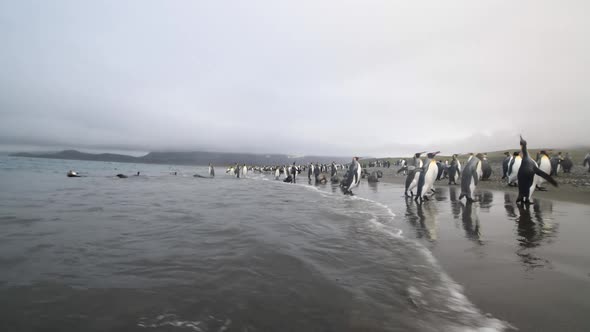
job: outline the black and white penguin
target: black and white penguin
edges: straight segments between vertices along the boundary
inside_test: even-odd
[[[508,170],[510,163],[511,159],[510,152],[506,152],[504,153],[505,157],[502,163],[502,168],[503,174],[501,179],[506,179],[508,176]]]
[[[431,153],[428,153],[427,158],[422,169],[423,169],[418,180],[417,192],[415,200],[421,200],[425,199],[428,200],[428,194],[430,194],[432,189],[434,189],[434,183],[438,174],[438,169],[436,161],[434,158],[439,151]]]
[[[456,180],[457,181],[461,175],[461,166],[459,161],[457,158],[457,154],[452,155],[452,160],[449,167],[448,168],[449,185],[453,184],[457,184]]]
[[[308,179],[310,182],[313,175],[314,177],[314,167],[313,163],[310,163],[309,167],[308,168]]]
[[[548,174],[551,174],[551,162],[549,156],[545,150],[541,150],[538,157],[537,161],[537,165],[539,169]],[[542,183],[546,181],[541,177],[537,175],[535,175],[535,184],[537,189],[540,190],[545,190],[541,185]]]
[[[539,169],[535,161],[529,156],[527,148],[527,142],[520,136],[520,142],[522,154],[522,161],[517,175],[518,181],[519,194],[516,202],[519,203],[530,204],[532,196],[536,186],[535,179],[535,175],[540,176],[548,182],[557,187],[558,185],[556,181],[548,174]]]
[[[517,177],[518,171],[521,165],[522,161],[522,157],[519,152],[514,152],[511,160],[510,163],[508,171],[508,185],[511,186],[516,186],[518,181]]]
[[[476,156],[472,155],[462,171],[461,180],[461,193],[458,200],[461,200],[464,196],[468,202],[473,202],[474,200],[473,196],[475,189],[479,182],[480,177],[482,172],[481,167],[481,159],[483,159],[483,155],[479,154]]]
[[[492,168],[487,158],[487,154],[485,153],[483,154],[483,158],[481,161],[482,172],[481,177],[482,180],[489,180],[490,177],[492,173]]]
[[[585,157],[583,163],[584,168],[587,164],[588,166],[588,172],[590,172],[590,151]]]
[[[67,177],[80,177],[80,175],[76,172],[72,170],[70,170],[69,172],[68,170]]]
[[[405,186],[405,191],[404,193],[406,197],[409,197],[414,196],[413,191],[414,188],[417,187],[420,176],[422,172],[422,168],[416,168],[416,169],[409,171],[408,172],[406,177]],[[410,194],[407,193],[409,192]]]
[[[558,155],[554,155],[550,160],[551,164],[551,171],[549,174],[552,176],[558,176],[558,173],[561,169],[561,152],[559,152]]]
[[[362,167],[358,161],[358,157],[354,157],[351,163],[346,176],[341,183],[341,187],[344,194],[348,195],[352,195],[352,188],[353,188],[359,185],[361,178]]]

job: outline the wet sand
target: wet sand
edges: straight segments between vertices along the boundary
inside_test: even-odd
[[[565,174],[561,173],[555,178],[559,184],[559,187],[554,187],[547,183],[542,184],[548,190],[544,191],[535,190],[532,198],[547,199],[584,204],[590,204],[590,173],[581,167],[576,167],[571,174]],[[519,189],[516,187],[509,187],[505,182],[501,180],[501,171],[499,165],[492,165],[493,169],[493,173],[490,179],[479,183],[476,190],[497,190],[517,194]],[[380,179],[381,182],[404,185],[406,176],[402,174],[397,174],[399,167],[393,167],[389,168],[366,168],[370,172],[380,169],[383,173],[383,178]],[[449,187],[447,178],[434,183],[436,188],[442,188]],[[455,186],[460,188],[460,185]]]
[[[535,195],[534,204],[526,209],[515,204],[517,193],[515,187],[504,190],[494,190],[492,182],[486,182],[476,190],[477,203],[469,204],[458,200],[460,186],[448,186],[446,181],[437,182],[435,198],[420,204],[403,196],[403,176],[393,176],[394,169],[386,170],[381,182],[358,187],[358,194],[388,205],[396,215],[394,226],[402,228],[404,237],[416,239],[428,248],[451,278],[463,286],[463,292],[481,310],[510,324],[519,331],[590,331],[590,323],[587,319],[587,314],[590,310],[590,256],[587,236],[590,232],[590,204],[583,198],[588,196],[588,192],[572,186],[564,190],[560,188]]]

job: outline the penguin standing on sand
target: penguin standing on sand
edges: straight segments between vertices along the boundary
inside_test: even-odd
[[[314,174],[314,167],[313,163],[310,163],[309,167],[308,168],[308,180],[311,181],[312,174],[313,176]]]
[[[428,200],[428,196],[427,196],[434,187],[434,183],[438,174],[438,169],[436,160],[434,158],[440,151],[435,152],[427,154],[427,158],[422,168],[423,170],[420,175],[418,181],[418,187],[416,196],[414,200]]]
[[[517,175],[519,192],[516,202],[530,205],[532,196],[536,186],[535,179],[535,175],[540,176],[548,182],[557,187],[557,183],[550,175],[539,169],[535,161],[529,156],[527,148],[527,142],[520,136],[520,142],[522,153],[522,161]]]
[[[420,176],[422,172],[422,168],[418,168],[407,172],[407,173],[405,184],[405,191],[404,193],[406,197],[414,197],[413,190],[416,186],[417,187]],[[408,196],[408,192],[410,193]]]
[[[279,180],[280,178],[280,168],[277,166],[275,169],[275,180]]]
[[[518,181],[517,176],[520,167],[522,162],[522,157],[519,152],[514,152],[513,155],[512,159],[511,159],[508,171],[508,185],[511,186],[516,186]]]
[[[565,156],[562,162],[561,163],[564,173],[570,173],[572,168],[573,168],[573,163],[570,157],[568,152],[566,152]]]
[[[501,179],[504,179],[508,177],[508,169],[510,164],[511,158],[510,154],[509,152],[505,152],[504,155],[506,156],[503,161],[502,164],[502,168],[503,174]]]
[[[483,155],[483,159],[481,160],[482,172],[482,180],[489,180],[490,177],[492,173],[492,168],[487,158],[487,154],[485,152]]]
[[[361,177],[362,167],[358,161],[358,157],[354,157],[346,175],[345,179],[342,181],[341,186],[342,190],[345,195],[353,195],[351,189],[359,185]]]
[[[539,169],[548,174],[551,174],[551,162],[549,156],[545,150],[541,150],[539,153],[539,157],[537,160],[537,165]],[[541,184],[546,181],[541,177],[537,175],[535,175],[535,181],[536,189],[543,191],[547,189],[541,187]]]
[[[461,200],[464,196],[469,204],[474,201],[473,195],[482,173],[481,166],[481,159],[483,159],[483,155],[479,154],[476,156],[471,156],[469,160],[465,166],[462,172],[461,179],[461,193],[458,200]]]
[[[552,176],[558,176],[558,173],[561,169],[561,152],[559,152],[558,155],[553,156],[550,160],[551,164],[551,171],[549,174]]]
[[[457,184],[456,182],[459,178],[461,175],[461,166],[459,161],[457,158],[457,154],[452,155],[452,160],[450,165],[448,169],[449,185],[453,184]]]

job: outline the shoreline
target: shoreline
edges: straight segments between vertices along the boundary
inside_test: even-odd
[[[533,199],[553,200],[590,205],[590,183],[578,185],[565,182],[571,180],[572,176],[559,176],[555,178],[559,183],[559,187],[554,187],[545,182],[544,186],[548,191],[542,191],[536,190],[533,195]],[[384,183],[398,184],[403,187],[405,184],[405,176],[397,173],[398,167],[385,168],[381,167],[366,168],[369,173],[375,170],[381,170],[384,176],[378,180]],[[501,191],[509,193],[518,193],[518,187],[509,187],[493,175],[490,180],[480,181],[475,191],[482,189]],[[460,189],[460,180],[458,185],[448,185],[448,179],[443,179],[435,182],[435,188],[438,190],[452,186]],[[586,177],[582,177],[581,180],[584,181]],[[497,173],[494,168],[494,173]]]

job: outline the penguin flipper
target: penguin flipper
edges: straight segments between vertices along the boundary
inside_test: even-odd
[[[556,187],[558,187],[558,184],[555,179],[554,179],[548,174],[543,171],[537,167],[534,167],[534,170],[535,174],[541,177],[551,184]]]

